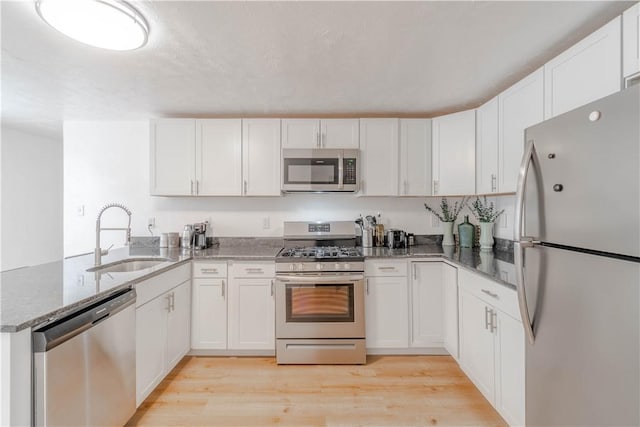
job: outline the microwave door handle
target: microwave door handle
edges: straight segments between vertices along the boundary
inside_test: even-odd
[[[339,190],[344,188],[344,176],[343,178],[344,170],[344,164],[343,166],[344,158],[344,154],[340,153],[338,160],[338,166],[339,170],[338,171],[339,179],[338,186]]]

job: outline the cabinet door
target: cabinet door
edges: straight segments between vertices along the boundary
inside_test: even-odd
[[[280,119],[248,119],[243,121],[243,141],[242,145],[243,159],[243,194],[250,196],[277,196],[281,195],[280,186],[281,161],[280,140]]]
[[[246,350],[275,350],[275,324],[274,283],[273,279],[232,279],[229,283],[228,315],[229,349]]]
[[[549,62],[544,66],[545,90],[545,119],[551,118],[620,90],[621,84],[621,17],[617,17],[613,20]]]
[[[476,194],[487,194],[497,192],[498,182],[498,98],[497,96],[477,109],[476,161]]]
[[[525,341],[522,323],[514,319],[503,312],[498,311],[497,317],[496,356],[496,398],[495,407],[510,425],[525,425]]]
[[[459,335],[458,324],[458,295],[457,272],[457,268],[442,262],[442,276],[444,300],[444,348],[457,360],[459,359],[458,346]]]
[[[166,330],[167,314],[169,306],[169,299],[163,296],[159,296],[136,309],[136,401],[138,407],[160,382],[164,377],[166,362],[166,347],[167,339]]]
[[[432,162],[431,157],[432,147],[431,140],[432,136],[431,119],[400,119],[400,183],[399,194],[403,196],[427,196],[431,195],[432,182],[431,169]]]
[[[366,335],[366,348],[392,348],[397,349],[408,348],[409,343],[408,338],[409,325],[408,304],[408,286],[406,277],[367,277],[366,282],[365,315]]]
[[[284,119],[281,121],[282,125],[282,148],[321,148],[320,133],[320,123],[319,119]]]
[[[194,349],[227,349],[227,318],[226,279],[216,278],[211,279],[193,279],[192,312],[192,323],[191,346]]]
[[[444,300],[441,262],[413,262],[411,266],[411,311],[412,315],[410,347],[444,347],[443,327],[444,311]]]
[[[359,149],[359,119],[323,119],[321,122],[321,148],[348,149]]]
[[[194,194],[195,176],[195,119],[164,119],[151,121],[150,128],[150,190],[152,195],[162,195],[173,196]]]
[[[393,196],[398,195],[398,127],[399,123],[398,119],[360,119],[360,140],[362,171],[361,180],[361,194],[368,196]]]
[[[189,280],[176,287],[168,293],[170,305],[170,310],[167,317],[167,363],[166,372],[168,373],[182,358],[190,349],[191,337],[190,323],[191,317],[191,281]]]
[[[459,323],[460,333],[459,350],[460,356],[459,361],[461,367],[487,399],[493,404],[495,400],[494,357],[494,335],[488,328],[490,313],[487,305],[476,297],[460,288],[459,295]]]
[[[475,110],[469,110],[435,118],[432,120],[433,168],[433,177],[434,195],[463,195],[475,193],[475,136],[476,132],[475,119]]]
[[[240,119],[208,119],[196,121],[196,194],[202,196],[230,196],[241,195],[242,167],[242,123]]]
[[[498,151],[499,155],[498,172],[499,181],[498,186],[499,192],[515,192],[521,160],[524,150],[524,132],[527,127],[543,121],[544,75],[543,69],[539,69],[502,93],[498,96],[499,110],[499,133],[498,138],[499,146]]]
[[[622,42],[623,56],[623,76],[628,77],[640,72],[640,3],[636,3],[635,5],[628,9],[623,14],[622,28],[623,34]]]

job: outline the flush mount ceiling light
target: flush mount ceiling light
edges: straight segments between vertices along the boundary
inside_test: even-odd
[[[36,0],[36,9],[41,18],[54,28],[66,35],[81,42],[92,46],[119,51],[136,49],[146,44],[148,37],[148,26],[143,16],[127,3],[120,0]]]

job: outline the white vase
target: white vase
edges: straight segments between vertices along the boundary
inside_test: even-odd
[[[493,235],[494,222],[480,222],[480,237],[479,241],[481,250],[489,250],[493,249],[494,242]]]
[[[454,222],[442,222],[444,231],[442,245],[445,246],[455,246],[455,242],[453,234],[453,230]]]

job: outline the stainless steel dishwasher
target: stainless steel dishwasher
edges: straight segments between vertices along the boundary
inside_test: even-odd
[[[136,376],[135,337],[135,289],[125,289],[33,331],[34,371],[34,418],[36,426],[123,426],[134,413],[136,408],[135,380]]]

